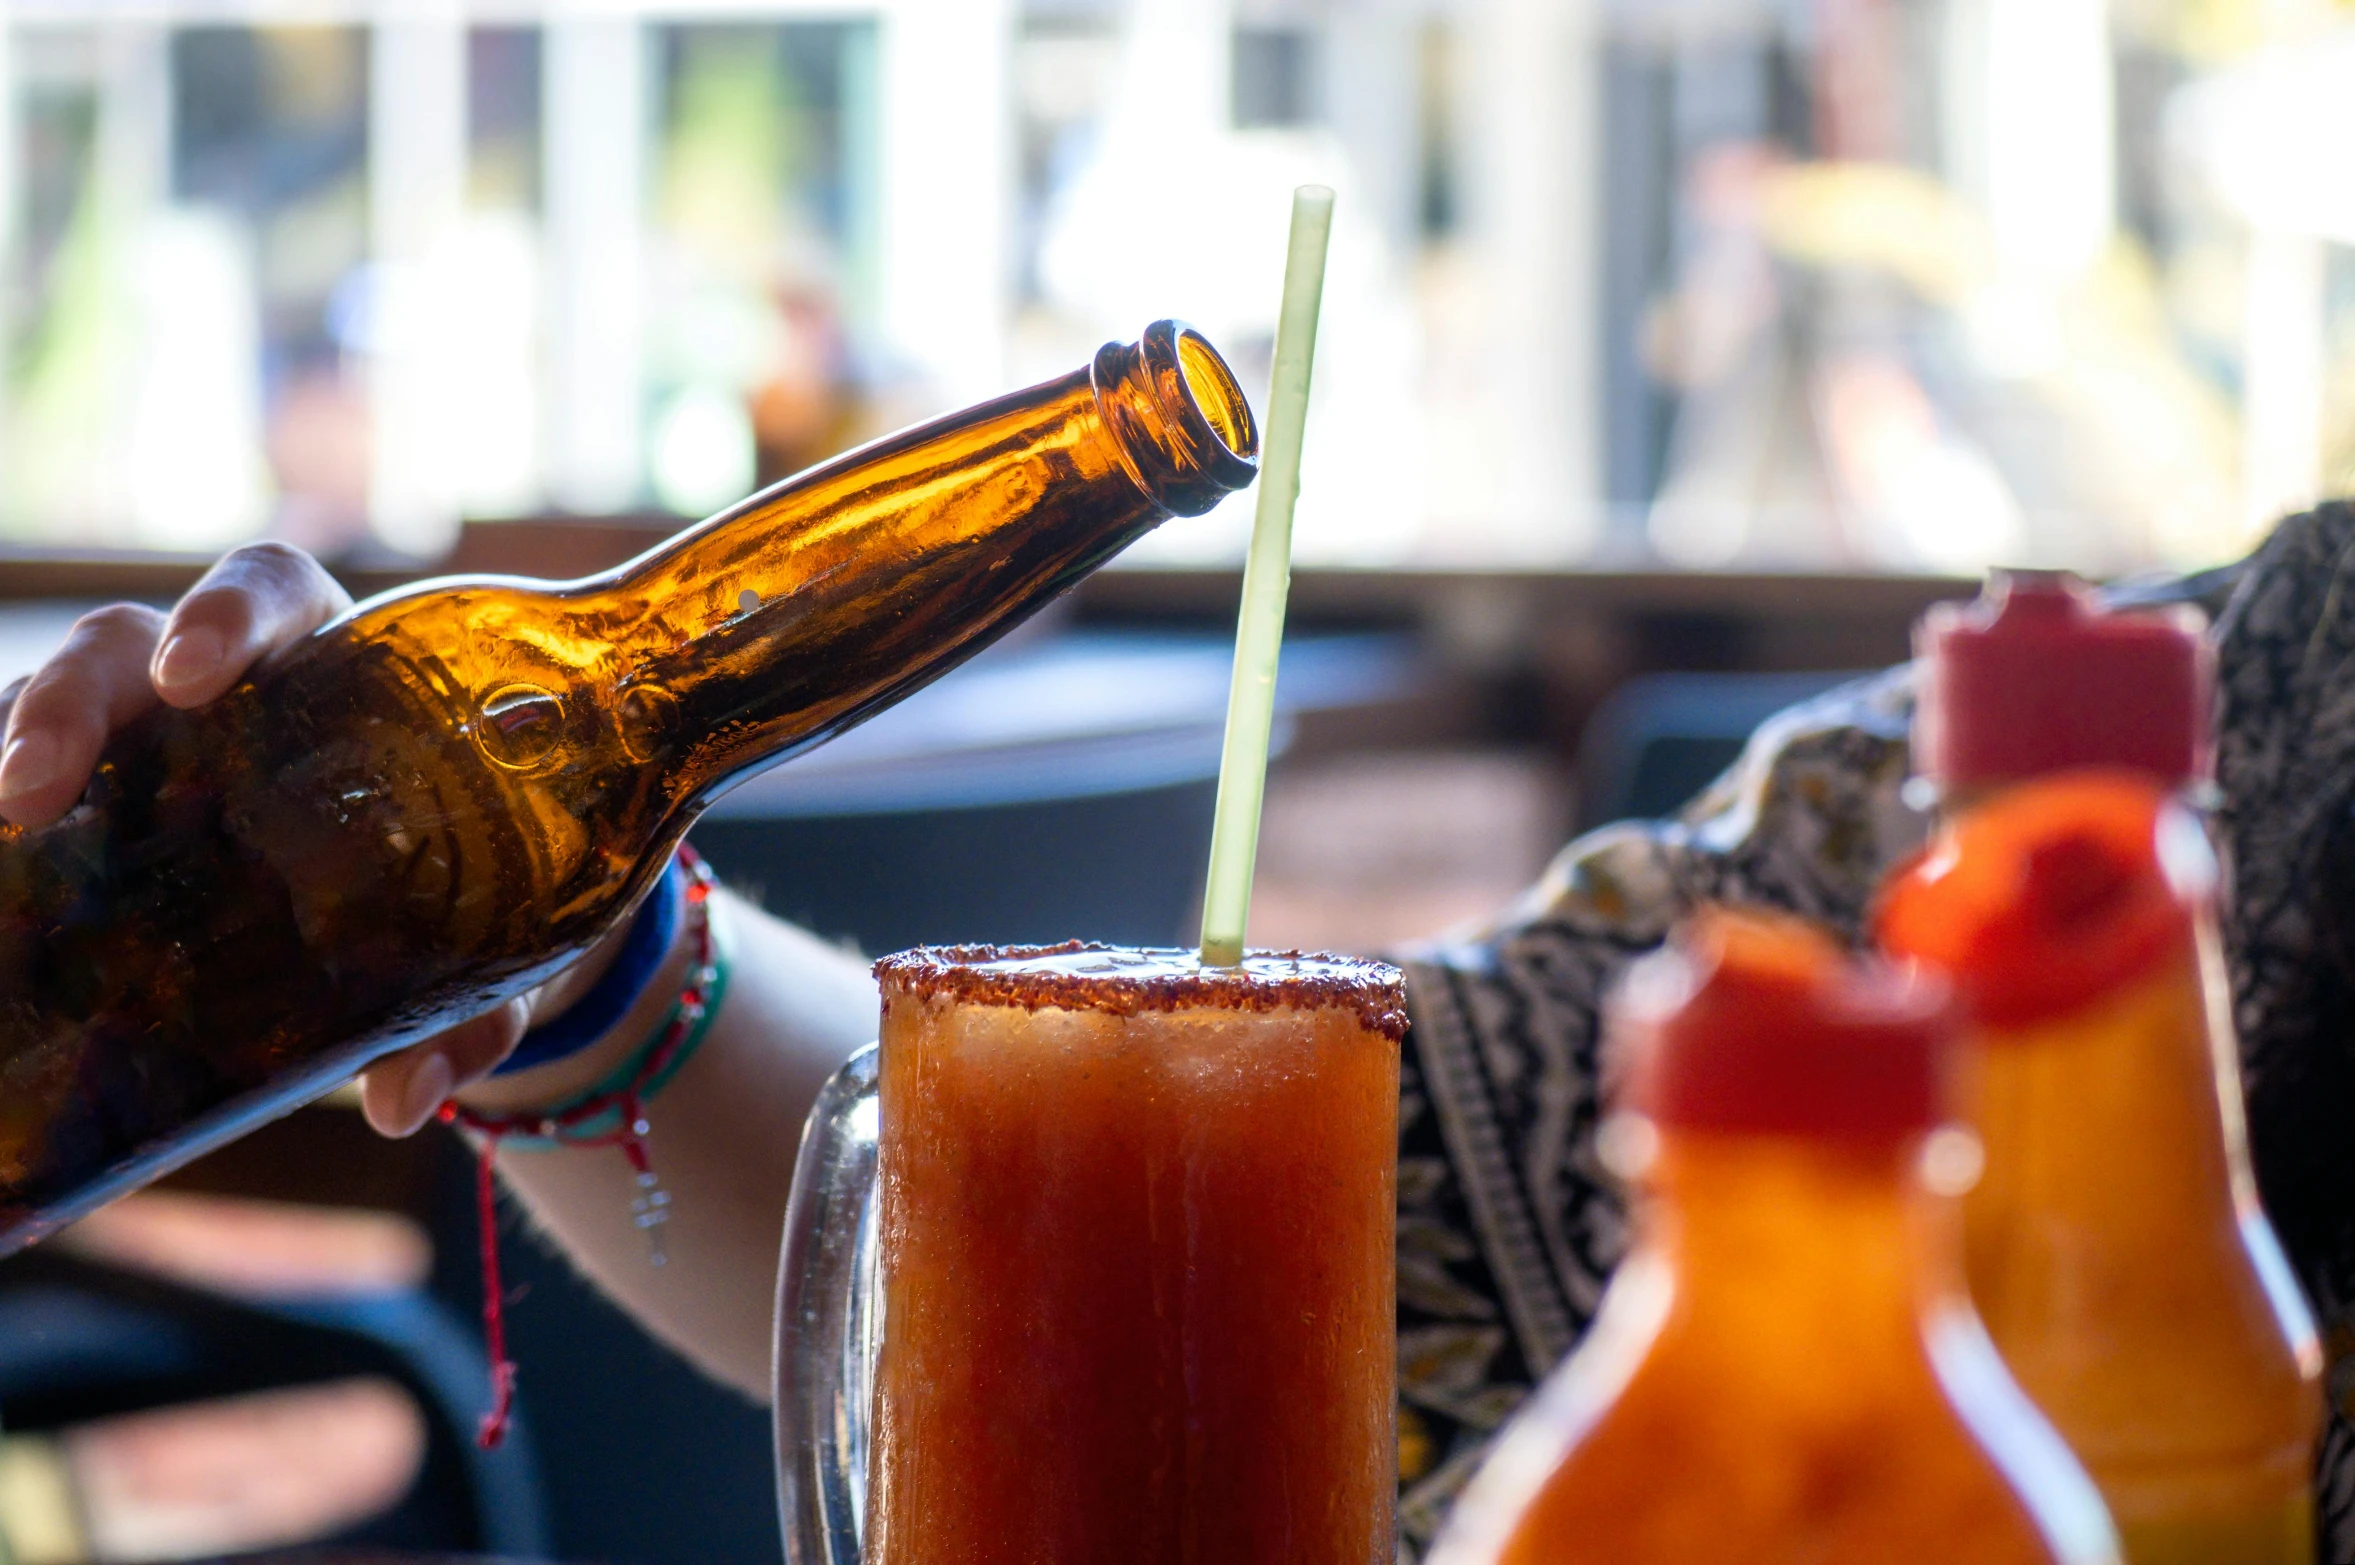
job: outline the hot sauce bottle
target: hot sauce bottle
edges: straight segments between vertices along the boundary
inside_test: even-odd
[[[1431,1565],[1631,1565],[1723,1559],[1817,1565],[2115,1560],[2115,1541],[2093,1486],[2010,1379],[1973,1315],[1963,1283],[1953,1186],[1968,1174],[1969,1141],[1942,1129],[1952,1023],[1943,985],[1852,962],[1804,926],[1712,912],[1632,972],[1609,1017],[1620,1111],[1606,1138],[1615,1163],[1637,1184],[1636,1237],[1584,1344],[1543,1386],[1467,1491]]]
[[[1978,604],[1934,610],[1922,625],[1915,758],[1951,824],[1889,892],[1880,933],[1892,951],[1945,968],[1974,1012],[1964,1057],[1966,1112],[1985,1144],[1986,1175],[1966,1206],[1969,1285],[2000,1351],[2101,1484],[2135,1564],[2312,1560],[2310,1462],[2321,1414],[2314,1326],[2255,1196],[2243,1130],[2237,1055],[2214,923],[2216,862],[2190,805],[2208,791],[2213,657],[2196,609],[2110,613],[2066,577],[2028,574],[1998,579]]]
[[[2214,908],[2218,867],[2198,820],[2143,775],[2083,770],[2020,786],[1962,816],[1888,891],[1878,924],[1885,948],[1953,975],[1970,1013],[1965,1109],[1984,1142],[1985,1175],[1966,1203],[1966,1257],[1971,1294],[2014,1375],[2087,1464],[2115,1515],[2132,1565],[2254,1565],[2314,1559],[2310,1466],[2322,1415],[2315,1329],[2257,1199],[2249,1167]]]

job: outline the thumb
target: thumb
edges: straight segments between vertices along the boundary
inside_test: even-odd
[[[519,998],[372,1065],[361,1079],[361,1103],[366,1120],[381,1134],[395,1139],[410,1136],[425,1125],[455,1090],[488,1074],[511,1053],[524,1034],[528,1015],[527,1001]]]

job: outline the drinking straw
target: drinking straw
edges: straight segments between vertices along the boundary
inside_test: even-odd
[[[1242,962],[1274,710],[1278,660],[1288,594],[1292,529],[1315,340],[1335,193],[1327,187],[1308,185],[1294,192],[1286,270],[1275,346],[1254,527],[1245,568],[1205,895],[1200,958],[1205,966],[1233,967]]]

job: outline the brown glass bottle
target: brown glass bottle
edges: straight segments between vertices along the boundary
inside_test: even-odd
[[[356,606],[200,711],[157,711],[116,736],[77,807],[38,831],[0,825],[0,1254],[321,1092],[378,1056],[534,986],[588,946],[642,895],[697,812],[734,778],[831,737],[953,667],[1168,516],[1198,514],[1254,477],[1258,433],[1231,373],[1204,339],[1166,320],[1068,376],[887,438],[777,485],[612,572],[569,584],[483,577],[432,582]]]

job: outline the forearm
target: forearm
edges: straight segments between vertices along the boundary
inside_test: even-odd
[[[634,1176],[623,1154],[609,1147],[501,1150],[497,1163],[505,1184],[584,1272],[654,1334],[714,1376],[763,1401],[768,1396],[774,1281],[784,1210],[803,1119],[823,1082],[846,1055],[874,1037],[878,1006],[872,981],[857,960],[723,892],[714,897],[715,915],[732,960],[728,991],[704,1043],[647,1109],[649,1156],[671,1204],[663,1235],[665,1265],[650,1264],[648,1238],[633,1220]],[[489,1113],[523,1112],[566,1101],[607,1077],[658,1026],[685,979],[689,955],[682,940],[632,1012],[598,1044],[569,1059],[481,1084],[464,1094],[469,1107]]]

